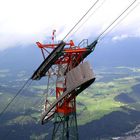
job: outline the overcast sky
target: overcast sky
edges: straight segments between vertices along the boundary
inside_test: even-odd
[[[35,43],[37,41],[43,42],[48,40],[51,34],[53,29],[57,29],[56,30],[57,39],[61,40],[93,4],[97,0],[0,0],[0,50],[19,45],[26,45]],[[98,35],[131,3],[135,0],[100,0],[96,6],[93,9],[79,25],[70,35],[67,39],[80,40],[84,38],[88,38],[92,36],[96,37]],[[139,5],[109,34],[112,35],[112,39],[117,40],[126,38],[131,37],[140,36],[140,5]],[[131,9],[132,9],[138,4],[139,0],[137,1]]]

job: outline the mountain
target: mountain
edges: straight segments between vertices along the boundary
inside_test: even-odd
[[[140,45],[139,47],[140,41],[140,39],[138,38],[126,38],[128,39],[117,41],[115,42],[110,39],[109,38],[106,42],[102,42],[97,45],[95,50],[87,59],[95,66],[93,67],[102,66],[135,66],[140,66],[140,60],[139,62],[140,57],[139,55],[140,49]],[[40,50],[35,44],[23,47],[17,46],[13,48],[8,49],[3,51],[0,51],[0,68],[5,68],[13,70],[23,70],[25,69],[33,72],[39,65],[43,60],[42,55]]]
[[[87,58],[95,69],[96,79],[95,83],[83,92],[77,97],[77,115],[79,127],[79,136],[80,140],[90,139],[97,140],[108,140],[114,137],[118,137],[122,139],[125,137],[129,137],[129,135],[135,135],[139,131],[140,117],[140,64],[139,57],[140,48],[139,46],[140,42],[139,38],[127,38],[124,40],[113,41],[109,39],[105,42],[99,43],[96,48],[94,52]],[[7,139],[33,140],[38,139],[42,140],[46,139],[50,139],[53,125],[50,123],[41,127],[40,121],[40,117],[46,96],[47,84],[46,78],[44,78],[44,81],[40,82],[42,80],[33,83],[22,92],[6,112],[2,118],[0,118],[0,139],[9,140]],[[9,101],[17,92],[21,87],[27,78],[33,73],[43,60],[41,52],[37,46],[32,45],[22,47],[18,46],[0,52],[0,111],[9,103]]]
[[[13,48],[8,49],[3,51],[0,51],[0,68],[14,70],[12,71],[23,70],[27,70],[32,71],[36,69],[36,68],[41,62],[43,60],[41,54],[40,50],[34,45],[29,45],[31,46],[27,46],[23,47],[17,46]]]
[[[140,48],[139,43],[140,45],[140,39],[138,38],[128,38],[126,39],[117,41],[113,41],[110,39],[109,39],[98,44],[96,48],[94,53],[92,55],[91,53],[90,59],[93,63],[95,67],[98,66],[122,66],[130,66],[135,67],[140,66],[140,60],[139,62],[140,56],[139,51],[140,53]]]

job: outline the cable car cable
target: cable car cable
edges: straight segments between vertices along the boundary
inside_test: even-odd
[[[136,8],[140,3],[139,3],[134,7],[132,7],[134,8],[130,10],[123,18],[118,21],[116,25],[115,25],[103,35],[100,39],[100,41],[106,37],[111,31],[123,21],[130,13],[136,9]]]
[[[0,114],[0,118],[2,116],[11,104],[16,98],[23,90],[29,82],[30,80],[29,78],[20,89],[10,101],[4,108],[1,112]],[[31,85],[32,80],[30,83]]]
[[[100,9],[105,2],[107,0],[104,0],[93,12],[90,16],[89,14],[89,17],[84,21],[86,22],[83,22],[73,34],[74,34],[87,22],[96,12],[97,11]],[[70,38],[72,35],[69,37]]]
[[[97,38],[98,41],[100,37],[113,25],[123,14],[129,10],[129,8],[131,8],[137,0],[133,1],[120,15],[106,28]]]
[[[62,40],[65,40],[66,38],[73,30],[85,17],[93,8],[99,1],[100,0],[96,0],[96,1],[88,10],[79,20],[70,30],[65,36]]]

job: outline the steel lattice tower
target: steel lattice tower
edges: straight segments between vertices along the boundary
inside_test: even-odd
[[[39,42],[37,42],[38,47],[41,49],[42,54],[44,58],[44,60],[42,63],[34,73],[31,78],[33,80],[40,80],[43,76],[47,76],[50,77],[55,75],[55,84],[51,86],[55,87],[55,100],[51,103],[50,103],[48,98],[46,98],[45,103],[45,109],[41,117],[41,121],[43,125],[44,124],[51,120],[53,120],[54,127],[53,129],[52,136],[52,140],[78,140],[77,118],[76,115],[76,96],[84,90],[89,86],[95,81],[95,77],[93,73],[93,71],[88,62],[83,62],[83,61],[94,49],[97,43],[97,40],[96,40],[88,46],[88,40],[86,39],[81,41],[78,45],[79,46],[75,46],[74,42],[71,40],[67,43],[66,43],[62,41],[60,43],[56,44],[54,42],[54,31],[53,33],[52,42],[54,43],[50,44],[42,44]],[[45,52],[49,53],[48,54],[45,58]],[[51,53],[49,50],[52,49]],[[48,81],[48,85],[49,87],[49,83]]]

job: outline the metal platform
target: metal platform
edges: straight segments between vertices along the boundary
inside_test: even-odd
[[[39,80],[44,76],[45,76],[46,73],[51,67],[58,59],[64,52],[65,54],[64,46],[65,48],[66,43],[62,41],[49,55],[42,63],[38,68],[33,74],[31,77],[32,80]],[[82,61],[93,51],[95,47],[98,42],[96,39],[95,41],[86,47],[87,51],[84,52],[79,60],[79,62],[77,63],[75,63],[75,67]]]

